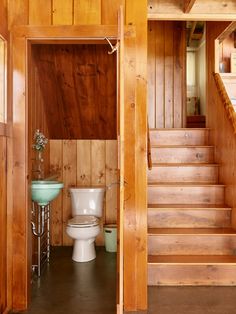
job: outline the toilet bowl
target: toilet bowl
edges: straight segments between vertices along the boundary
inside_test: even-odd
[[[94,243],[97,236],[100,232],[100,222],[99,218],[102,217],[104,195],[105,189],[100,187],[92,187],[90,188],[72,188],[68,190],[70,190],[72,210],[72,216],[73,218],[68,221],[66,229],[67,234],[74,240],[73,251],[72,259],[77,262],[87,262],[92,260],[96,258],[95,244]]]

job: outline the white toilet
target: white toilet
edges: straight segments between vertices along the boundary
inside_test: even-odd
[[[73,218],[68,221],[66,231],[69,236],[74,239],[74,243],[72,259],[77,262],[86,262],[95,259],[96,255],[94,242],[96,237],[100,231],[100,222],[99,218],[103,217],[102,216],[103,210],[103,205],[105,189],[101,187],[80,187],[76,188],[71,188],[69,189],[71,197],[72,213]]]

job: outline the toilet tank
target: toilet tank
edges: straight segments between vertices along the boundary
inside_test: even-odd
[[[71,199],[72,213],[72,217],[79,215],[90,215],[98,217],[102,217],[105,188],[101,187],[79,187],[75,188],[69,188]]]

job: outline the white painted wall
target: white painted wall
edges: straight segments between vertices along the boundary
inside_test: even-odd
[[[200,114],[205,116],[206,112],[206,51],[205,34],[198,48],[188,48],[187,51],[187,114],[190,115],[194,114],[194,97],[200,98]]]

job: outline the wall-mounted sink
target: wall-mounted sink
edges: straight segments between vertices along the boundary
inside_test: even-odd
[[[46,206],[51,201],[57,197],[64,185],[62,182],[45,180],[36,180],[31,182],[31,197],[33,201],[38,203],[38,205],[42,206]]]

